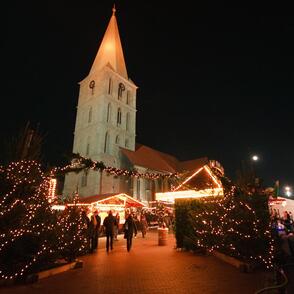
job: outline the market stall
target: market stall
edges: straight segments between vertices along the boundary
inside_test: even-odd
[[[80,203],[84,205],[88,205],[92,211],[96,209],[101,213],[99,213],[102,222],[107,215],[110,209],[112,210],[114,215],[119,212],[120,220],[120,224],[123,224],[125,221],[125,215],[126,211],[131,212],[135,211],[146,206],[143,203],[124,193],[112,193],[110,194],[105,194],[86,197],[80,199]]]

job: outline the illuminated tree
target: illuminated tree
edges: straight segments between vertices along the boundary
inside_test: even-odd
[[[76,205],[78,202],[78,196],[76,195],[71,203],[72,205],[68,206],[63,212],[60,216],[58,221],[59,225],[59,249],[63,257],[69,261],[75,260],[77,256],[87,253],[88,245],[88,240],[87,235],[88,231],[87,217],[81,206]]]
[[[55,260],[57,252],[57,239],[55,231],[56,218],[50,207],[47,199],[49,183],[49,179],[44,175],[39,164],[36,161],[22,161],[14,162],[5,167],[0,168],[0,277],[4,279],[18,279]]]
[[[176,232],[177,246],[198,249],[204,249],[210,251],[217,250],[221,252],[245,261],[249,261],[264,264],[267,268],[271,268],[277,252],[276,240],[271,230],[271,226],[267,196],[263,193],[253,194],[243,190],[234,185],[225,178],[223,178],[224,196],[210,197],[192,200],[177,200],[175,205],[176,211]]]

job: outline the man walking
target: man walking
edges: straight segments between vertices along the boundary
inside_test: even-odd
[[[129,214],[129,215],[126,220],[124,226],[124,236],[127,241],[127,250],[128,252],[131,250],[132,244],[132,239],[134,234],[137,235],[137,227],[133,218],[132,214]]]
[[[116,224],[116,219],[113,215],[111,210],[110,210],[107,217],[104,219],[103,224],[105,230],[106,238],[106,251],[109,252],[109,247],[112,251],[113,249],[113,242],[114,232],[114,228]]]

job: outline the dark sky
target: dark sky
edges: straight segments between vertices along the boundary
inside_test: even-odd
[[[221,162],[229,176],[233,177],[241,162],[256,153],[262,159],[255,165],[258,172],[270,186],[277,178],[283,184],[294,185],[294,127],[293,123],[294,65],[294,20],[291,7],[276,2],[274,6],[230,6],[220,0],[217,5],[207,1],[196,1],[191,8],[191,1],[117,1],[117,18],[129,76],[139,87],[137,94],[137,142],[174,155],[183,160],[206,156]],[[88,74],[111,15],[113,1],[59,1],[10,1],[8,8],[2,10],[1,59],[1,95],[0,136],[2,142],[18,133],[19,129],[29,120],[33,125],[40,124],[40,129],[46,136],[43,149],[45,158],[52,164],[61,164],[65,154],[71,152],[78,94],[78,82]]]

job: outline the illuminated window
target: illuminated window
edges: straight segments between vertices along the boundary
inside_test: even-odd
[[[109,134],[107,133],[106,132],[105,137],[104,152],[105,153],[109,153]]]
[[[117,117],[117,125],[120,125],[121,123],[121,114],[122,116],[121,110],[122,109],[118,108]]]
[[[126,130],[129,131],[130,116],[130,115],[131,114],[127,113],[126,118]]]
[[[110,122],[111,118],[111,103],[109,103],[107,109],[107,122]]]
[[[121,83],[119,83],[118,90],[118,99],[121,100],[122,99],[123,91],[125,90],[125,86]]]
[[[91,123],[92,119],[92,107],[90,107],[88,117],[88,123]]]
[[[112,94],[112,87],[113,85],[112,80],[113,79],[109,78],[108,90],[108,94]]]
[[[116,145],[117,143],[118,145],[120,140],[119,135],[117,135],[115,141]]]

